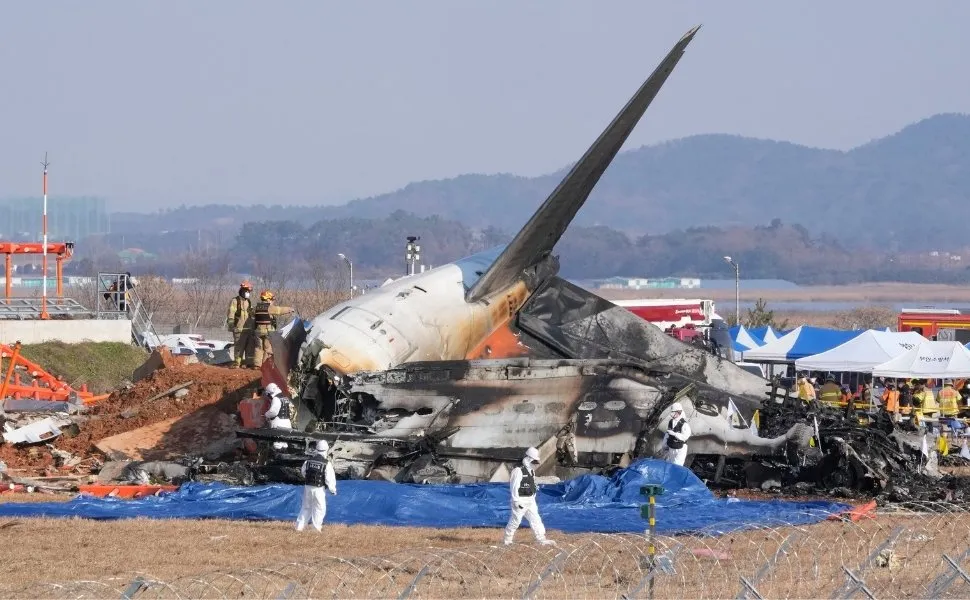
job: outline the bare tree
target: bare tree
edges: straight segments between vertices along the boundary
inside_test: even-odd
[[[291,280],[295,270],[291,261],[259,256],[252,261],[252,274],[257,286],[256,294],[263,289],[268,289],[279,295],[285,292]],[[278,254],[277,256],[285,256],[285,254]]]
[[[884,306],[863,306],[837,313],[834,322],[835,327],[841,329],[883,329],[896,325],[897,313],[892,308]]]
[[[312,289],[317,292],[328,290],[333,276],[332,269],[325,261],[319,259],[315,252],[308,251],[306,256],[304,268],[308,276],[308,278],[312,283]]]
[[[225,316],[223,308],[228,305],[227,290],[229,286],[228,257],[225,253],[207,250],[184,253],[181,260],[184,280],[181,284],[184,292],[182,306],[177,307],[181,317],[179,321],[195,328],[202,326],[217,327],[224,325]]]
[[[146,274],[136,277],[137,285],[133,290],[140,302],[143,309],[150,319],[159,319],[172,316],[177,312],[176,308],[178,303],[177,292],[171,283],[165,278],[155,274]]]

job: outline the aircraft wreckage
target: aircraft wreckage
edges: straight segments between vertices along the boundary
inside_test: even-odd
[[[551,252],[698,32],[695,27],[680,40],[509,244],[431,270],[391,281],[371,293],[340,303],[308,323],[297,321],[274,336],[274,382],[290,390],[297,409],[293,430],[240,429],[239,437],[289,443],[287,450],[276,452],[277,479],[288,479],[304,456],[308,440],[328,439],[339,477],[384,478],[399,481],[477,481],[501,478],[503,464],[516,462],[528,446],[540,447],[544,460],[538,473],[568,476],[583,470],[603,471],[643,456],[660,456],[662,436],[673,401],[683,403],[693,434],[687,447],[697,468],[714,463],[713,479],[731,478],[733,465],[805,463],[814,430],[801,419],[790,420],[771,437],[761,437],[748,427],[755,410],[764,408],[768,382],[703,349],[680,342],[630,312],[558,277],[559,261]],[[571,432],[578,460],[552,451],[564,429]]]

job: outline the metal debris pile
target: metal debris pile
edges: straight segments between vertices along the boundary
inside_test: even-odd
[[[780,435],[796,424],[810,425],[813,440],[806,446],[790,443],[785,461],[775,459],[747,465],[743,475],[734,470],[735,482],[746,482],[748,486],[776,490],[788,495],[826,495],[846,498],[865,497],[896,503],[939,501],[958,503],[970,502],[970,479],[942,473],[939,466],[970,466],[970,462],[953,453],[937,458],[935,433],[928,433],[928,452],[924,453],[924,434],[908,423],[896,425],[885,412],[873,413],[864,424],[857,415],[847,416],[845,412],[816,402],[807,403],[796,398],[776,396],[765,401],[761,410],[761,435],[768,437]]]
[[[4,443],[0,445],[0,460],[6,467],[0,475],[5,484],[23,482],[39,489],[68,490],[96,480],[143,482],[147,472],[150,479],[170,481],[164,468],[150,465],[190,455],[211,460],[223,458],[235,459],[238,445],[234,432],[237,422],[237,404],[252,395],[258,386],[258,373],[247,370],[233,370],[202,364],[186,364],[185,359],[162,350],[155,352],[145,365],[134,373],[132,379],[105,399],[93,405],[58,403],[34,407],[30,411],[0,412],[0,426],[4,433]],[[232,467],[203,466],[197,457],[191,467],[197,473],[207,469],[213,475],[232,474]],[[120,464],[122,469],[104,469],[110,463]],[[136,466],[123,472],[129,463]]]

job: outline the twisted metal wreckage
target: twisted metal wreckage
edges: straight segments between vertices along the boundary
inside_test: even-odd
[[[557,276],[559,265],[553,248],[684,53],[699,28],[691,29],[676,45],[510,243],[425,272],[391,281],[372,293],[345,301],[313,319],[308,328],[298,320],[274,336],[274,381],[292,393],[297,409],[293,430],[239,429],[239,437],[289,443],[288,449],[276,453],[274,478],[286,479],[303,458],[309,440],[328,439],[339,476],[354,478],[384,478],[403,482],[502,480],[504,464],[518,461],[526,447],[538,446],[546,459],[539,472],[563,477],[627,464],[637,457],[659,455],[669,407],[676,400],[684,404],[693,434],[688,446],[699,473],[712,464],[712,479],[744,480],[757,485],[773,477],[788,483],[816,472],[811,465],[851,467],[850,487],[885,487],[890,466],[908,464],[908,450],[890,441],[874,451],[871,436],[840,422],[853,435],[830,433],[825,415],[818,445],[811,441],[815,432],[802,406],[793,413],[775,410],[779,397],[769,398],[761,432],[771,431],[774,437],[762,437],[748,426],[756,410],[765,408],[766,381],[713,354],[666,336],[658,327]],[[550,451],[563,435],[569,435],[578,457]]]

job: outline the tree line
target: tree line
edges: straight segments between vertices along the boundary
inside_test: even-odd
[[[85,240],[66,272],[79,274],[117,269],[179,277],[188,277],[187,264],[204,255],[210,263],[224,263],[228,272],[248,274],[269,281],[301,280],[319,288],[332,279],[349,276],[347,265],[337,254],[343,253],[353,262],[355,278],[377,280],[406,273],[405,245],[407,236],[420,237],[421,263],[434,267],[509,241],[513,234],[490,225],[478,230],[457,221],[436,216],[422,217],[400,210],[383,219],[268,220],[244,223],[235,235],[202,230],[139,235],[140,247],[156,255],[155,259],[128,265],[122,264],[110,240]],[[584,280],[616,276],[647,277],[675,276],[726,279],[733,278],[733,271],[722,258],[731,255],[741,266],[744,279],[783,279],[802,284],[845,284],[870,281],[899,281],[967,284],[970,271],[948,260],[931,266],[908,264],[886,250],[848,248],[840,239],[826,234],[815,235],[800,224],[786,224],[775,218],[770,224],[755,226],[695,227],[663,234],[633,236],[605,226],[571,226],[556,248],[565,278]]]

